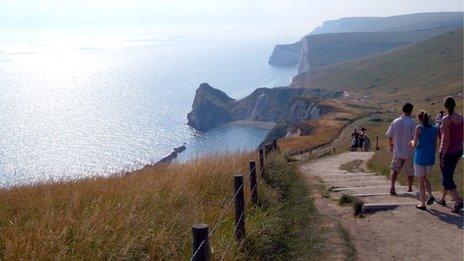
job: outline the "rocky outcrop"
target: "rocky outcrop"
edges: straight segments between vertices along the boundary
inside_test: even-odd
[[[231,110],[235,105],[236,101],[228,96],[223,92],[210,86],[208,83],[202,83],[197,90],[193,103],[191,112],[187,115],[188,125],[199,131],[205,131],[233,120]]]
[[[290,108],[287,114],[283,119],[288,125],[292,125],[297,124],[308,119],[318,119],[321,115],[325,113],[325,111],[319,105],[317,102],[310,98],[304,97],[298,97],[293,103]]]
[[[185,143],[184,145],[174,148],[172,152],[167,156],[158,161],[155,165],[158,164],[166,163],[170,163],[177,158],[178,154],[179,154],[186,150],[186,148]]]
[[[276,45],[269,59],[268,64],[271,65],[276,66],[291,67],[299,65],[300,56],[302,48],[302,41],[297,42],[292,44],[286,44]]]
[[[344,92],[317,89],[295,88],[277,87],[279,88],[259,88],[245,98],[239,100],[235,100],[229,97],[223,92],[204,83],[198,88],[192,107],[192,111],[187,115],[188,121],[188,125],[199,131],[206,131],[229,122],[238,121],[253,121],[270,122],[288,125],[297,123],[308,119],[320,117],[322,111],[318,106],[316,98],[333,98],[342,96]]]

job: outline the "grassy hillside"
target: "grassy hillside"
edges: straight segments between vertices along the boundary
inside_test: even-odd
[[[319,68],[307,73],[301,74],[295,77],[291,86],[296,87],[339,89],[345,89],[359,96],[366,95],[383,100],[398,101],[406,99],[414,101],[427,102],[442,96],[454,94],[462,90],[463,82],[462,76],[463,68],[463,28],[452,31],[414,45],[402,48],[386,53],[371,56],[357,60]]]
[[[442,27],[425,30],[421,30],[405,32],[365,32],[343,33],[322,34],[306,36],[303,40],[303,48],[299,68],[300,73],[308,71],[312,71],[320,67],[331,65],[333,64],[356,59],[370,55],[383,52],[411,44],[420,42],[433,37],[455,29],[457,27]]]
[[[311,34],[333,33],[348,32],[378,32],[382,31],[389,32],[412,31],[428,29],[433,28],[455,26],[460,26],[463,22],[463,12],[440,12],[438,13],[424,13],[410,14],[386,17],[350,17],[327,21],[321,26],[315,29]]]
[[[213,227],[233,195],[233,175],[247,172],[248,162],[255,154],[227,154],[201,159],[192,163],[164,165],[148,168],[126,175],[107,178],[98,178],[62,183],[43,184],[0,190],[0,260],[101,260],[116,259],[189,260],[191,253],[191,225],[195,222],[204,222]],[[210,238],[213,258],[220,259],[223,255],[228,261],[237,258],[260,259],[283,259],[297,255],[300,250],[314,254],[317,246],[315,228],[314,209],[305,189],[297,185],[299,177],[295,169],[287,165],[282,159],[276,158],[268,169],[268,180],[259,179],[259,207],[247,203],[246,222],[247,236],[239,253],[234,239],[230,248],[226,251],[227,244],[233,233],[233,203]],[[248,179],[245,175],[245,201],[249,202]]]

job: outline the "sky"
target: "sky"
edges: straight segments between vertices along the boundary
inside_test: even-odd
[[[28,0],[0,0],[0,27],[16,28],[21,27],[59,27],[88,26],[217,26],[236,28],[252,28],[256,30],[271,32],[279,30],[289,30],[304,34],[310,31],[326,20],[355,16],[386,16],[422,12],[453,11],[463,11],[463,0],[385,0],[381,1],[371,0],[133,0]]]

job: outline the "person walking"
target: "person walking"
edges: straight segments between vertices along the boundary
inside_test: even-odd
[[[357,149],[359,145],[359,134],[357,129],[354,129],[353,133],[351,134],[352,142],[352,147],[351,151],[357,151]]]
[[[444,102],[444,106],[448,114],[443,117],[441,129],[440,160],[440,166],[442,174],[443,195],[447,191],[452,197],[455,203],[453,212],[458,213],[463,207],[463,201],[457,192],[453,177],[457,164],[462,156],[463,152],[463,142],[464,120],[463,116],[454,110],[456,105],[455,100],[451,97],[447,97]]]
[[[435,125],[439,127],[440,128],[442,124],[442,120],[444,116],[444,111],[442,110],[436,115],[435,120]]]
[[[367,152],[368,150],[369,152],[370,146],[370,140],[368,136],[367,130],[364,128],[362,128],[362,134],[364,138],[363,147],[363,151]]]
[[[358,145],[360,150],[363,151],[364,145],[363,147],[364,143],[364,130],[366,129],[362,128],[361,127],[361,131],[359,133],[359,137],[358,141],[359,139]]]
[[[432,194],[431,186],[427,176],[431,174],[432,168],[435,162],[435,158],[438,136],[439,138],[439,131],[437,127],[430,124],[430,115],[424,111],[420,111],[418,117],[420,124],[415,129],[415,133],[414,138],[411,142],[411,147],[415,148],[414,161],[414,174],[419,180],[419,187],[421,204],[415,207],[422,210],[427,210],[426,203],[426,191],[429,196],[427,201],[427,205],[430,205],[434,203],[435,199]]]
[[[441,129],[443,117],[444,117],[444,111],[442,110],[436,115],[435,120],[435,125],[440,129]],[[441,198],[436,200],[437,203],[443,206],[446,206],[446,200],[447,190],[443,188]]]
[[[414,179],[413,163],[412,159],[414,151],[410,146],[410,141],[414,138],[414,134],[416,125],[415,121],[411,117],[413,106],[411,103],[407,103],[402,107],[403,115],[392,121],[386,133],[389,139],[390,145],[390,151],[393,153],[391,165],[391,180],[390,195],[397,195],[395,188],[395,184],[399,173],[402,171],[407,176],[408,182],[408,192],[412,192],[412,187]]]

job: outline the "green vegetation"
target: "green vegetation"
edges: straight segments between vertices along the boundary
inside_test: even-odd
[[[364,31],[352,32],[309,35],[303,38],[303,49],[300,62],[300,69],[305,67],[311,73],[321,67],[348,61],[391,50],[399,47],[417,43],[452,30],[457,26],[449,26],[447,27],[437,27],[424,30],[393,32],[368,32]]]
[[[315,69],[309,73],[297,75],[291,85],[295,87],[312,87],[332,89],[344,89],[358,96],[368,95],[382,103],[401,103],[401,100],[409,99],[414,102],[422,102],[427,105],[446,95],[451,95],[462,91],[463,53],[463,33],[461,28],[441,35],[417,44],[395,50],[391,52],[379,54],[356,60]]]
[[[277,201],[270,203],[266,203],[269,207],[266,211],[273,214],[265,218],[266,222],[262,224],[263,228],[255,231],[251,231],[244,244],[244,251],[249,256],[253,256],[260,260],[278,260],[293,259],[304,256],[315,256],[321,244],[318,240],[317,220],[315,208],[309,195],[307,188],[295,166],[288,163],[283,155],[279,154],[275,154],[267,162],[266,176],[265,179],[267,184],[272,188],[278,192],[279,197]]]
[[[339,199],[338,201],[339,205],[343,206],[347,205],[351,205],[352,206],[354,211],[354,215],[360,217],[362,214],[363,202],[356,197],[351,196],[349,195],[343,194]]]
[[[349,204],[353,203],[355,200],[355,198],[351,196],[344,194],[339,198],[338,203],[343,206]]]

